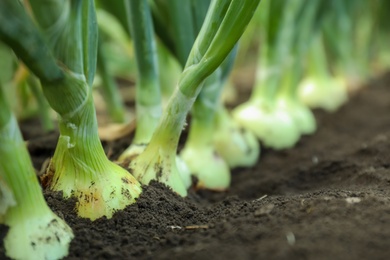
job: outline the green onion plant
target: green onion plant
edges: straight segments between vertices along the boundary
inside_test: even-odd
[[[291,147],[296,144],[302,134],[311,134],[316,128],[314,117],[310,110],[298,100],[297,88],[301,73],[302,67],[300,58],[304,55],[306,41],[310,41],[314,25],[314,19],[319,6],[319,1],[292,0],[287,2],[278,0],[275,1],[263,1],[259,19],[261,23],[260,32],[261,36],[261,44],[259,53],[258,70],[256,74],[256,82],[250,100],[240,105],[234,109],[233,115],[236,121],[244,127],[251,130],[262,142],[266,146],[276,149],[282,149]]]
[[[215,113],[214,122],[213,144],[216,150],[226,162],[230,168],[247,166],[252,166],[257,162],[260,152],[260,148],[259,143],[253,133],[238,124],[233,118],[228,110],[223,104],[223,100],[220,98],[215,100],[215,107],[213,107],[213,111],[208,113]],[[238,48],[238,44],[236,46],[220,67],[222,71],[219,83],[222,86],[227,86],[226,82],[233,67]]]
[[[23,64],[17,64],[16,58],[11,49],[0,42],[0,55],[1,59],[0,66],[2,69],[0,75],[0,82],[3,86],[3,90],[8,99],[13,100],[11,107],[12,111],[18,119],[27,119],[36,116],[40,118],[42,130],[46,132],[54,129],[54,125],[51,113],[52,112],[42,92],[40,84],[34,76],[30,74]]]
[[[324,15],[320,30],[313,38],[307,59],[306,74],[299,87],[299,96],[303,102],[314,108],[321,108],[331,112],[335,111],[348,100],[349,92],[353,91],[363,84],[361,83],[373,74],[373,59],[380,60],[374,57],[378,51],[375,47],[379,37],[380,25],[380,7],[385,1],[377,0],[368,2],[359,0],[355,1],[348,0],[344,1],[335,1],[322,1],[328,10]]]
[[[59,127],[60,135],[54,155],[46,174],[50,180],[49,188],[54,191],[62,191],[64,198],[73,197],[77,199],[76,209],[79,216],[94,220],[103,216],[112,217],[113,213],[134,202],[141,192],[140,184],[124,169],[109,160],[105,154],[97,132],[97,123],[91,88],[96,66],[97,26],[93,1],[51,1],[49,6],[38,0],[30,1],[33,13],[44,34],[43,37],[31,19],[17,2],[6,0],[1,10],[1,39],[7,43],[35,75],[40,79],[44,93],[50,105],[59,115]],[[57,65],[57,60],[61,61],[61,65]]]
[[[119,91],[119,88],[107,65],[107,54],[104,52],[102,40],[103,41],[102,37],[99,37],[98,43],[97,54],[97,70],[102,80],[102,85],[101,89],[103,93],[103,97],[106,103],[107,109],[110,116],[113,122],[118,123],[125,123],[125,110],[123,101]]]
[[[161,98],[161,94],[158,73],[157,49],[153,31],[154,33],[151,14],[147,0],[141,0],[139,1],[126,1],[126,8],[131,37],[133,41],[137,66],[136,99],[136,117],[137,123],[134,138],[131,145],[120,156],[119,160],[128,162],[134,157],[141,153],[149,142],[161,116],[162,111]]]
[[[191,114],[191,123],[188,136],[184,147],[180,153],[181,157],[188,166],[191,172],[197,179],[197,187],[218,190],[224,190],[230,186],[230,172],[229,167],[225,161],[216,150],[213,144],[215,111],[218,98],[221,87],[220,80],[222,72],[218,67],[204,82],[202,90],[196,99]]]
[[[180,151],[180,156],[188,166],[191,172],[197,179],[197,187],[219,190],[223,190],[230,186],[230,172],[229,167],[253,165],[257,160],[259,152],[258,143],[253,134],[234,123],[226,109],[220,100],[221,92],[234,61],[236,51],[233,51],[220,67],[205,80],[201,91],[197,98],[191,111],[191,119],[189,133],[184,148]],[[172,31],[159,29],[157,31],[167,48],[171,48],[172,52],[184,69],[186,64],[183,56],[187,58],[196,35],[200,29],[210,3],[208,0],[201,1],[182,1],[178,3],[181,7],[168,7],[165,1],[157,1],[154,9],[155,17],[168,28],[172,27]],[[177,31],[186,31],[187,35],[183,37],[177,37]],[[184,12],[175,12],[174,8],[188,11]],[[191,39],[191,33],[196,33]],[[216,115],[219,110],[218,121]]]
[[[130,168],[135,177],[143,183],[147,184],[152,180],[157,180],[166,184],[179,194],[183,196],[187,194],[186,188],[182,181],[175,162],[177,148],[180,134],[185,123],[186,116],[200,91],[202,88],[203,82],[209,75],[213,73],[228,55],[240,37],[251,18],[260,1],[224,1],[218,0],[212,2],[200,32],[192,48],[183,71],[179,79],[178,85],[169,102],[157,127],[149,144],[143,153],[130,163]]]
[[[96,13],[99,31],[99,36],[102,40],[101,45],[105,61],[109,72],[112,76],[130,81],[134,81],[136,70],[136,66],[134,60],[134,49],[128,31],[126,31],[127,25],[127,21],[126,16],[122,19],[116,18],[122,14],[112,13],[111,13],[102,7],[96,9]],[[109,4],[112,5],[117,4],[125,11],[124,1],[116,1]],[[126,23],[124,26],[121,22],[124,19]],[[107,1],[99,1],[97,3],[104,3]],[[105,4],[104,8],[106,8]]]
[[[4,247],[7,256],[13,259],[60,259],[68,254],[69,244],[73,237],[72,229],[60,218],[51,211],[46,203],[28,152],[22,137],[15,117],[8,106],[7,101],[0,85],[0,158],[0,223],[7,225],[9,229],[4,239]],[[4,4],[0,4],[0,8],[4,8]]]
[[[301,101],[312,108],[320,108],[330,112],[335,111],[348,100],[348,91],[346,82],[343,79],[332,74],[329,68],[330,63],[326,53],[323,38],[321,33],[313,37],[313,41],[309,48],[307,59],[308,64],[305,77],[300,81],[298,89],[298,94]]]

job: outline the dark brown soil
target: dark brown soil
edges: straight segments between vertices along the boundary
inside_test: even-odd
[[[350,102],[333,115],[317,111],[318,129],[316,134],[304,138],[294,149],[277,152],[263,149],[259,163],[253,168],[234,169],[231,189],[223,194],[205,191],[191,192],[188,198],[180,198],[163,186],[157,183],[145,188],[137,203],[118,213],[111,220],[101,219],[93,222],[83,219],[78,219],[72,211],[73,205],[58,200],[58,194],[46,194],[49,205],[70,224],[76,236],[71,245],[69,259],[294,259],[390,259],[390,73],[371,83],[352,98]],[[37,170],[41,167],[42,162],[53,153],[56,137],[56,133],[32,139],[29,145]],[[130,140],[123,140],[115,143],[106,143],[105,147],[114,157]]]

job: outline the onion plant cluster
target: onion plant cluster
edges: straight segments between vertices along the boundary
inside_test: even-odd
[[[135,202],[142,191],[141,183],[146,184],[153,179],[166,183],[175,191],[184,196],[188,186],[179,172],[186,167],[175,157],[180,133],[184,126],[186,117],[203,85],[203,81],[224,61],[238,41],[260,1],[212,1],[203,16],[205,21],[199,21],[198,32],[190,46],[190,51],[177,85],[164,111],[161,106],[152,18],[148,1],[123,1],[125,13],[120,14],[134,43],[138,70],[137,121],[136,135],[131,150],[136,150],[136,158],[129,161],[131,173],[107,158],[99,138],[96,115],[92,92],[98,56],[102,57],[99,63],[99,71],[106,76],[107,71],[99,47],[98,26],[94,0],[51,1],[33,0],[22,2],[10,0],[0,1],[0,40],[7,45],[28,69],[28,73],[39,79],[36,87],[40,88],[49,105],[58,114],[58,127],[60,134],[55,151],[44,177],[50,190],[62,192],[64,199],[74,197],[77,201],[75,208],[78,216],[93,220],[103,217],[111,218],[115,212]],[[8,105],[6,96],[1,92],[1,112],[0,119],[1,147],[0,182],[1,222],[10,227],[4,242],[7,256],[16,259],[59,259],[66,256],[73,233],[69,226],[49,209],[45,201],[25,145],[18,129],[17,121]]]
[[[381,57],[386,49],[377,47],[383,41],[381,33],[373,34],[388,22],[375,15],[380,7],[386,5],[385,1],[373,1],[369,3],[362,1],[329,1],[315,0],[311,1],[299,0],[288,1],[278,0],[264,0],[254,22],[256,29],[252,29],[253,32],[260,32],[257,37],[260,42],[255,83],[250,99],[246,102],[233,109],[233,117],[239,124],[252,131],[265,146],[275,149],[284,149],[292,147],[299,141],[302,135],[312,134],[316,129],[316,123],[311,108],[319,108],[332,112],[336,110],[347,101],[349,91],[359,85],[373,73],[373,67],[369,64]],[[387,65],[381,62],[382,69]]]
[[[164,183],[179,195],[186,196],[189,188],[223,191],[231,186],[231,169],[238,167],[250,167],[258,162],[261,145],[275,149],[286,149],[294,146],[302,136],[314,133],[317,127],[312,108],[320,108],[333,112],[347,101],[349,90],[366,78],[389,65],[390,57],[387,46],[389,23],[384,10],[390,6],[388,0],[262,0],[192,0],[123,0],[119,1],[69,0],[0,0],[0,223],[8,226],[9,230],[3,243],[7,256],[13,259],[60,259],[68,254],[70,242],[74,236],[70,227],[50,209],[45,200],[29,154],[19,129],[18,122],[23,113],[10,104],[16,88],[25,88],[23,100],[34,99],[44,130],[54,129],[51,113],[56,112],[59,137],[51,162],[42,176],[44,188],[61,193],[65,199],[72,198],[76,200],[75,211],[79,217],[95,220],[103,217],[110,218],[118,211],[135,202],[142,192],[142,185],[147,185],[153,180]],[[127,74],[135,73],[135,133],[130,145],[114,162],[107,158],[99,137],[94,94],[95,73],[101,81],[104,100],[113,123],[126,121],[126,112],[115,78],[123,68]],[[257,69],[250,99],[232,109],[227,108],[222,95],[230,79],[231,71],[249,56],[253,56],[252,43],[257,43],[256,56]],[[123,51],[120,56],[111,55],[106,47],[109,42]],[[189,132],[183,146],[178,152],[180,136],[184,129]],[[247,35],[239,41],[248,25]]]

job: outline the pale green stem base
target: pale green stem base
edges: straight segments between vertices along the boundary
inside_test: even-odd
[[[69,112],[63,113],[59,121],[60,136],[55,153],[48,170],[48,175],[53,175],[50,185],[51,190],[62,191],[65,198],[76,197],[78,201],[76,207],[79,216],[94,220],[103,216],[111,218],[115,211],[122,209],[128,205],[134,203],[141,192],[141,186],[132,175],[122,168],[114,163],[108,160],[105,154],[98,135],[97,128],[97,121],[91,92],[86,84],[82,85],[86,90],[74,89],[75,92],[81,93],[79,105]],[[83,101],[81,98],[84,92],[85,93]],[[68,100],[65,98],[64,103],[66,104]]]
[[[231,177],[229,168],[227,164],[220,156],[217,152],[213,144],[214,125],[211,123],[193,118],[191,125],[191,131],[185,147],[181,152],[180,156],[185,161],[193,175],[197,177],[198,180],[197,185],[198,188],[210,189],[220,191],[226,190],[230,185]]]
[[[16,201],[16,205],[8,209],[6,213],[2,217],[2,222],[9,226],[9,230],[4,240],[4,246],[7,256],[14,259],[32,259],[32,255],[35,259],[60,259],[68,254],[69,244],[73,237],[72,231],[68,225],[50,210],[45,201],[26,147],[18,127],[15,117],[11,116],[8,124],[1,126],[0,131],[0,179],[3,179],[12,192]]]
[[[152,179],[164,183],[173,189],[173,190],[184,197],[187,193],[186,188],[180,176],[176,163],[176,155],[177,147],[182,127],[185,123],[186,116],[191,107],[194,102],[194,98],[187,98],[181,91],[177,87],[171,99],[149,144],[146,148],[144,152],[131,162],[129,166],[134,176],[143,184],[148,184]]]
[[[232,168],[240,166],[245,167],[252,167],[257,161],[260,154],[260,146],[258,141],[253,133],[244,127],[240,127],[238,123],[235,122],[223,104],[220,104],[216,114],[215,125],[215,130],[213,136],[213,143],[215,148],[231,169]]]

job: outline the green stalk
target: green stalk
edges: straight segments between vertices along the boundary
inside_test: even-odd
[[[375,1],[368,3],[364,1],[360,1],[354,15],[354,29],[353,27],[355,41],[354,56],[358,64],[358,73],[362,79],[366,79],[370,74],[371,70],[370,65],[375,44],[377,23],[378,18],[377,15],[378,11],[375,7]]]
[[[111,15],[117,19],[122,27],[127,31],[130,31],[129,25],[127,19],[126,9],[125,4],[126,1],[113,1],[99,0],[101,1],[96,1],[99,9],[103,8],[104,10],[108,11]]]
[[[153,17],[153,24],[155,29],[155,33],[164,44],[171,53],[175,53],[175,43],[173,37],[173,30],[171,24],[172,24],[169,13],[168,9],[170,8],[168,1],[162,0],[155,0],[153,1],[149,1],[149,3]]]
[[[298,98],[298,92],[299,82],[303,73],[302,59],[306,52],[313,38],[315,30],[320,19],[317,15],[320,1],[314,0],[309,2],[302,0],[296,0],[297,2],[296,8],[294,13],[290,18],[286,20],[286,24],[291,24],[289,28],[295,33],[286,38],[291,46],[289,53],[291,57],[290,63],[283,67],[282,73],[280,77],[280,81],[276,100],[278,108],[286,111],[293,121],[300,134],[312,134],[316,129],[316,122],[313,114],[308,107],[301,102]],[[309,64],[309,67],[319,66],[321,64]]]
[[[295,8],[286,8],[290,16],[285,18],[281,25],[283,27],[281,34],[285,31],[294,32],[294,34],[286,34],[279,39],[277,43],[285,46],[290,44],[290,49],[289,53],[294,56],[289,65],[287,63],[285,68],[281,68],[281,70],[286,70],[280,76],[282,79],[278,92],[282,95],[288,95],[285,97],[290,97],[294,99],[297,97],[297,93],[298,83],[302,75],[302,60],[310,46],[313,36],[318,29],[322,21],[324,11],[320,11],[321,4],[320,0],[305,1],[303,0],[296,0]],[[310,63],[309,67],[312,68],[319,65],[318,63],[314,64]],[[279,56],[288,56],[287,52]]]
[[[173,29],[173,38],[175,45],[175,52],[180,64],[181,63],[183,67],[186,62],[189,54],[191,50],[191,47],[195,40],[195,29],[192,11],[191,7],[192,3],[192,0],[171,0],[170,3],[169,9],[168,9],[172,24],[171,25]]]
[[[159,73],[159,80],[161,88],[162,99],[163,107],[165,107],[165,105],[169,99],[173,92],[182,69],[181,65],[179,64],[177,60],[169,51],[163,44],[161,41],[157,41],[158,61],[158,68],[164,68],[164,73]]]
[[[82,40],[80,41],[82,45],[82,51],[83,63],[82,63],[84,75],[89,86],[92,86],[96,70],[97,60],[98,38],[98,31],[96,14],[95,9],[95,5],[93,0],[78,0],[82,2],[81,6],[78,8],[80,13],[81,19],[81,34]]]
[[[325,80],[329,78],[330,74],[329,70],[328,69],[328,63],[325,51],[325,47],[323,42],[322,37],[320,34],[313,36],[313,40],[311,45],[309,49],[308,58],[308,63],[307,70],[310,75],[315,75],[321,79]]]
[[[348,77],[355,77],[356,70],[356,66],[354,57],[353,52],[353,48],[354,44],[352,40],[353,38],[353,32],[352,19],[350,11],[350,7],[346,2],[342,1],[332,1],[333,5],[334,12],[330,12],[326,19],[324,23],[323,30],[325,39],[329,45],[330,49],[334,54],[336,59],[336,63],[339,71],[344,74],[346,73]]]
[[[1,144],[0,149],[0,179],[3,179],[12,192],[17,206],[10,207],[3,217],[3,222],[10,227],[4,242],[7,256],[17,259],[29,259],[33,256],[39,259],[58,259],[67,255],[70,241],[73,237],[72,231],[63,220],[59,218],[50,210],[45,201],[27,149],[23,140],[15,118],[11,113],[6,101],[1,86],[0,89],[0,140]]]
[[[296,18],[295,33],[295,37],[293,51],[296,55],[298,61],[299,60],[303,59],[311,45],[312,40],[316,34],[320,31],[323,21],[328,9],[330,9],[323,5],[323,0],[305,0],[305,4],[301,8],[300,12]]]
[[[153,179],[160,181],[171,187],[182,196],[186,195],[186,190],[180,179],[176,166],[173,162],[175,157],[180,134],[185,124],[186,116],[193,104],[202,87],[202,83],[223,61],[227,56],[241,36],[246,26],[249,22],[256,8],[260,1],[248,1],[234,0],[230,1],[220,0],[215,0],[211,5],[201,30],[192,48],[185,67],[181,75],[176,89],[171,98],[156,130],[149,144],[143,153],[134,160],[130,165],[134,174],[142,183],[147,184]]]
[[[334,1],[334,6],[336,10],[337,17],[336,21],[339,29],[338,34],[336,34],[338,38],[337,42],[338,44],[338,48],[342,62],[344,62],[347,69],[351,66],[354,62],[351,45],[351,40],[353,36],[352,31],[353,27],[352,23],[351,14],[348,9],[348,4],[342,2]]]
[[[215,1],[211,3],[211,4],[207,13],[201,29],[192,47],[184,69],[189,68],[193,65],[197,65],[201,62],[209,48],[212,48],[212,44],[213,40],[218,38],[222,38],[225,36],[218,35],[219,30],[223,23],[224,19],[230,9],[231,13],[232,12],[230,8],[232,1]],[[221,48],[220,53],[225,53],[226,49],[224,46],[220,46]],[[215,61],[213,62],[209,61],[209,66],[211,67],[215,66]],[[225,27],[231,26],[231,24],[225,24]],[[206,72],[207,76],[213,72]],[[216,56],[219,54],[217,51],[215,54]],[[228,30],[233,28],[224,28]],[[185,88],[183,87],[180,89],[185,90]],[[200,72],[205,73],[204,71]],[[232,16],[232,14],[229,15]]]
[[[64,18],[68,11],[68,1],[50,0],[33,0],[28,2],[33,10],[35,19],[44,31],[50,31],[54,32],[59,27],[64,26],[60,24],[59,17]],[[39,5],[44,5],[44,8],[43,8]],[[50,12],[47,11],[50,10]]]
[[[83,7],[84,4],[90,2],[90,0],[85,1],[77,0],[68,1],[50,0],[53,5],[46,6],[46,0],[30,0],[30,2],[34,16],[37,20],[39,25],[42,27],[44,36],[51,48],[52,52],[56,58],[60,61],[71,71],[78,74],[84,74],[86,71],[85,77],[89,84],[91,79],[88,71],[90,71],[89,65],[84,63],[84,58],[88,56],[88,52],[93,50],[96,52],[97,45],[88,47],[88,44],[84,44],[85,37],[90,35],[90,33],[85,34],[86,29],[83,22],[84,22],[88,13],[82,16],[81,9],[88,11],[88,9]],[[40,24],[41,19],[36,18],[46,12],[49,13],[51,24],[49,22],[42,24]],[[55,5],[59,5],[64,10],[55,17],[51,12],[60,7],[51,8]]]
[[[294,60],[293,63],[286,67],[280,77],[280,81],[277,96],[277,98],[282,97],[284,97],[291,100],[292,101],[297,99],[297,90],[299,85],[298,84],[301,77],[302,77],[303,71],[302,65],[300,60]]]
[[[189,132],[188,138],[185,146],[202,146],[211,144],[213,128],[213,122],[218,98],[221,88],[219,82],[221,72],[218,68],[215,72],[206,79],[201,92],[198,96],[196,100],[193,105],[191,122],[191,126]],[[204,90],[208,89],[208,93]]]
[[[211,0],[190,0],[191,2],[191,6],[193,22],[192,23],[194,27],[194,35],[193,39],[194,41],[197,34],[198,34],[202,26],[209,7],[210,5]]]
[[[114,79],[108,70],[106,63],[106,56],[102,47],[102,37],[99,37],[99,40],[97,54],[97,68],[102,80],[103,85],[102,86],[103,97],[107,105],[108,112],[113,121],[119,123],[123,123],[125,120],[125,112],[122,98],[121,98],[118,87]]]
[[[273,84],[269,80],[273,73],[276,73],[275,68],[272,68],[269,61],[269,52],[271,51],[273,44],[271,44],[269,38],[268,34],[269,29],[268,29],[270,21],[269,15],[271,6],[271,0],[262,0],[261,7],[258,13],[259,17],[259,28],[258,28],[261,39],[261,44],[258,56],[255,83],[250,99],[253,100],[257,99],[258,96],[270,97],[273,95],[271,90],[275,87],[270,85]],[[278,11],[274,13],[277,15]]]
[[[137,65],[138,79],[136,85],[136,114],[137,124],[134,138],[130,147],[127,148],[120,158],[120,161],[127,160],[144,149],[149,142],[158,123],[162,112],[161,99],[161,93],[158,72],[157,49],[153,32],[154,32],[150,8],[147,0],[142,0],[138,1],[127,1],[126,5],[130,30],[133,40]]]
[[[284,70],[293,64],[292,50],[294,42],[295,20],[304,3],[302,0],[294,0],[281,3],[280,0],[274,0],[268,4],[270,4],[270,13],[266,14],[268,16],[267,29],[272,32],[267,32],[265,47],[266,49],[260,53],[264,55],[265,61],[260,63],[265,70],[269,70],[269,72],[264,72],[269,75],[261,76],[262,72],[260,72],[260,83],[256,84],[252,99],[264,98],[264,99],[269,101],[275,99],[279,86],[280,86],[279,81]],[[281,17],[276,22],[272,12],[273,10],[281,12]]]
[[[50,111],[50,107],[48,103],[43,94],[42,89],[40,85],[40,83],[33,75],[29,75],[27,79],[28,85],[30,88],[37,102],[39,115],[42,126],[45,131],[49,131],[54,130],[54,124],[52,118],[51,120]]]
[[[214,128],[213,124],[215,113],[216,108],[218,103],[218,99],[220,95],[222,89],[222,85],[220,81],[221,75],[221,69],[217,69],[214,73],[209,76],[204,82],[202,90],[194,103],[192,111],[191,126],[189,132],[188,138],[186,143],[186,147],[197,146],[211,145],[212,139],[212,133]]]
[[[26,13],[24,9],[16,1],[10,0],[0,1],[0,40],[4,41],[7,45],[11,46],[14,51],[19,57],[40,80],[47,82],[53,82],[62,80],[65,76],[63,72],[58,65],[57,65],[49,48],[31,19]],[[31,37],[24,37],[28,35]]]
[[[205,80],[201,91],[197,97],[192,110],[192,117],[191,126],[187,142],[188,142],[191,147],[191,143],[194,143],[194,145],[202,143],[202,141],[199,143],[200,140],[203,140],[203,143],[210,143],[212,139],[212,135],[209,133],[213,127],[213,123],[218,103],[223,87],[223,83],[227,77],[233,65],[237,49],[237,45],[231,52],[220,67],[219,67]],[[197,24],[201,26],[195,30],[198,31],[202,28],[199,20],[203,17],[199,10],[197,13]],[[192,124],[196,128],[201,129],[196,125],[202,125],[205,130],[192,130]],[[206,135],[202,136],[201,132],[206,132]],[[203,5],[208,1],[202,1]],[[200,138],[196,137],[199,132]],[[206,131],[207,127],[210,131]],[[193,142],[193,139],[198,141]]]

